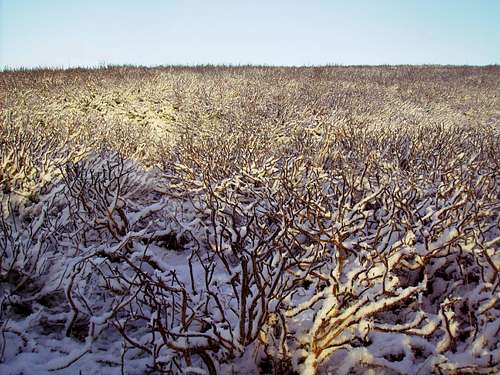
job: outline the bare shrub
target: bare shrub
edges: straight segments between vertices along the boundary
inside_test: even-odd
[[[500,332],[498,190],[498,68],[404,67],[318,67],[314,68],[214,67],[166,67],[149,70],[137,67],[108,67],[96,70],[2,72],[0,78],[4,103],[0,133],[0,300],[0,371],[162,373],[236,373],[246,371],[268,373],[435,373],[450,374],[499,372],[498,336]],[[25,354],[35,360],[29,369],[23,361]]]

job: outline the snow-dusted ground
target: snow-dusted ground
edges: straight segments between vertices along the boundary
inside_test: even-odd
[[[321,368],[343,374],[370,368],[383,373],[429,373],[439,370],[445,373],[493,373],[498,371],[500,322],[497,185],[494,174],[458,174],[429,185],[412,186],[393,180],[380,182],[358,179],[349,183],[298,160],[270,160],[267,165],[242,172],[222,181],[179,180],[186,166],[178,166],[178,175],[142,170],[139,165],[105,152],[72,165],[35,202],[2,195],[2,325],[0,374],[80,373],[136,374],[162,371],[178,373],[255,373],[267,355],[277,363],[290,360],[289,367],[309,375]]]
[[[340,374],[495,374],[500,372],[500,288],[498,142],[498,67],[473,68],[459,67],[338,68],[258,68],[166,69],[116,68],[95,71],[7,72],[0,75],[1,96],[0,167],[0,374]]]

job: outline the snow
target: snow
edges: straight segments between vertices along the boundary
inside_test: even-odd
[[[467,190],[452,183],[425,187],[395,186],[393,180],[359,191],[343,201],[326,194],[340,190],[343,182],[325,174],[317,176],[303,164],[248,169],[222,181],[199,181],[184,196],[173,192],[158,171],[148,171],[113,154],[91,155],[76,166],[82,171],[55,182],[52,191],[40,197],[36,204],[18,199],[13,209],[2,196],[0,288],[1,307],[0,374],[77,374],[120,374],[122,365],[126,373],[144,373],[153,367],[176,373],[208,374],[213,365],[218,372],[257,373],[256,360],[268,357],[289,359],[295,371],[311,375],[325,370],[344,375],[354,371],[398,373],[433,373],[438,367],[452,371],[466,367],[499,369],[500,349],[497,344],[500,322],[496,213],[487,204],[466,199]],[[287,178],[294,173],[295,186],[290,188]],[[303,200],[314,192],[318,195],[308,201]],[[156,187],[165,184],[160,193]]]

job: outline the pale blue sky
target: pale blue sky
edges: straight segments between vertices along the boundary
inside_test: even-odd
[[[67,66],[92,66],[100,63],[158,65],[215,63],[289,65],[346,64],[461,64],[480,65],[500,63],[500,0],[395,0],[323,1],[315,0],[289,1],[145,0],[140,1],[118,0],[0,0],[0,67]]]

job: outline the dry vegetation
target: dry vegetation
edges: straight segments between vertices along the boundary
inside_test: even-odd
[[[491,374],[500,372],[499,180],[500,67],[335,67],[313,68],[213,67],[148,69],[129,67],[89,70],[0,72],[0,210],[0,373],[5,374],[114,374],[184,373],[341,374]]]

